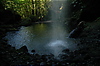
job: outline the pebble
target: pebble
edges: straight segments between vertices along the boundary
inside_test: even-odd
[[[41,66],[43,66],[47,64],[45,62],[41,62],[40,65]]]

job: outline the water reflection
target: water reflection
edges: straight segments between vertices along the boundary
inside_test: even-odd
[[[37,53],[42,54],[48,54],[53,53],[51,54],[57,55],[61,53],[63,49],[68,48],[72,48],[72,46],[75,50],[75,44],[71,41],[70,43],[70,41],[66,39],[66,42],[64,39],[64,41],[60,38],[61,34],[64,34],[62,33],[60,28],[57,28],[60,30],[57,30],[55,35],[59,37],[58,38],[53,40],[52,37],[51,26],[46,24],[38,24],[31,26],[27,27],[23,27],[23,26],[18,30],[20,31],[12,32],[8,32],[6,37],[4,38],[8,39],[8,44],[9,44],[16,48],[17,49],[18,49],[25,45],[25,47],[26,45],[29,51],[30,54],[32,49],[33,51],[33,49],[36,50]]]

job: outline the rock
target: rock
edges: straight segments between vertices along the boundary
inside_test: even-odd
[[[46,63],[45,62],[41,62],[40,65],[41,66],[46,66]]]
[[[20,48],[19,51],[26,52],[28,52],[28,50],[26,46],[24,46]]]
[[[31,51],[33,55],[35,54],[35,50],[33,50]]]
[[[56,65],[53,61],[52,64],[52,66],[55,66]]]
[[[68,49],[66,49],[61,52],[69,53],[70,50]]]
[[[30,51],[33,53],[36,51],[34,50]]]
[[[100,38],[99,34],[100,36],[100,18],[97,18],[95,21],[86,23],[85,25],[87,26],[84,28],[84,32],[82,32],[80,37],[85,38],[100,39],[98,38]]]
[[[68,37],[71,38],[78,38],[82,32],[85,26],[84,25],[84,21],[81,21],[77,26],[76,28],[71,31]]]

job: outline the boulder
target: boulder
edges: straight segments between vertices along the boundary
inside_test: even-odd
[[[98,18],[94,21],[92,22],[86,23],[86,27],[84,28],[84,32],[82,32],[80,37],[86,38],[84,37],[95,39],[99,39],[100,37],[100,17]]]
[[[65,49],[61,52],[69,53],[71,51],[69,49]]]
[[[86,22],[82,21],[77,25],[77,27],[71,31],[68,37],[71,38],[78,38],[82,32],[85,26],[84,27],[84,23]]]
[[[30,51],[33,53],[31,54],[35,54],[36,51],[34,50]]]
[[[26,52],[27,54],[28,50],[26,46],[24,46],[20,48],[19,51]]]

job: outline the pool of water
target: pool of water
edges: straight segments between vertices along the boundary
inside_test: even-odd
[[[67,39],[68,34],[66,28],[65,29],[63,25],[63,27],[59,27],[59,25],[54,25],[56,26],[52,28],[52,25],[50,24],[34,24],[36,25],[28,26],[29,27],[21,26],[19,30],[20,31],[17,31],[7,32],[7,36],[6,34],[5,38],[8,39],[8,44],[9,44],[17,49],[21,48],[23,46],[27,46],[29,53],[31,53],[31,50],[35,50],[37,52],[35,53],[42,54],[54,54],[56,56],[62,53],[62,49],[63,50],[67,48],[71,50],[73,50],[77,49],[75,41],[68,38]]]

